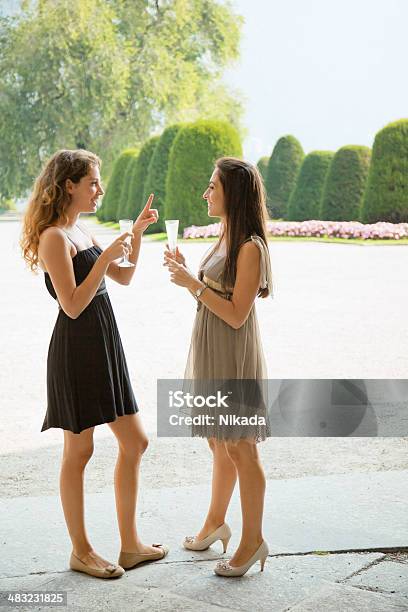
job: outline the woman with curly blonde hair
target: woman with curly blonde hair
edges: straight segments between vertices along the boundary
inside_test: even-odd
[[[21,243],[24,258],[32,270],[43,269],[47,290],[58,303],[59,311],[49,347],[47,362],[47,409],[42,429],[59,428],[64,429],[64,447],[60,477],[60,493],[65,518],[72,543],[70,568],[101,578],[121,577],[125,570],[143,561],[153,561],[163,557],[169,549],[159,544],[148,546],[143,544],[137,533],[135,520],[138,474],[141,457],[148,444],[132,388],[122,344],[104,279],[105,274],[122,285],[129,285],[136,267],[120,267],[116,260],[125,255],[136,265],[140,249],[142,234],[150,224],[158,220],[158,211],[150,208],[153,194],[133,225],[132,232],[122,234],[104,250],[79,221],[80,213],[95,213],[99,198],[103,193],[100,176],[100,159],[92,152],[80,150],[59,150],[49,159],[35,184],[24,219]],[[122,546],[118,564],[112,564],[95,552],[86,533],[84,518],[84,470],[93,452],[93,431],[96,426],[107,422],[118,442],[119,451],[115,471],[115,493],[117,514]]]

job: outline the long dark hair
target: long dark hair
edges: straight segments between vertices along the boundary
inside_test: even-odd
[[[237,261],[239,249],[243,242],[255,234],[263,240],[267,250],[266,227],[267,212],[266,205],[266,194],[262,178],[256,166],[235,157],[222,157],[215,162],[215,166],[218,171],[218,175],[224,191],[224,204],[226,212],[226,225],[222,226],[221,234],[218,241],[210,255],[218,249],[222,239],[226,237],[227,252],[226,259],[221,281],[224,288],[235,284]],[[258,296],[266,297],[270,294],[271,288],[267,287],[259,289]]]

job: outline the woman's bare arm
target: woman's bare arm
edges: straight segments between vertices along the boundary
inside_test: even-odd
[[[76,284],[70,248],[61,229],[54,227],[50,227],[41,234],[39,249],[39,258],[44,263],[57,295],[58,301],[61,307],[70,318],[76,319],[89,304],[95,295],[103,279],[110,262],[108,259],[123,249],[117,240],[111,247],[107,257],[105,252],[99,257],[82,283],[77,286]]]
[[[260,278],[260,255],[259,248],[251,242],[242,245],[238,254],[236,280],[231,298],[227,300],[208,288],[202,293],[199,299],[206,307],[232,327],[237,330],[244,324],[247,319],[257,294],[259,288]],[[202,284],[198,280],[192,290],[196,290]]]
[[[206,288],[198,299],[212,312],[235,329],[239,329],[247,319],[257,294],[260,282],[260,250],[253,242],[248,242],[242,245],[238,254],[236,280],[231,298],[227,300],[209,288]],[[203,286],[203,283],[193,276],[180,265],[167,259],[167,264],[173,276],[172,281],[193,291]]]

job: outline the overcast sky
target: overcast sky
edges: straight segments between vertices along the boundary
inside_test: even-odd
[[[226,81],[241,90],[246,98],[245,124],[248,130],[248,137],[244,146],[244,154],[250,161],[257,161],[261,155],[269,155],[279,136],[291,133],[299,139],[306,153],[316,149],[335,150],[346,144],[372,145],[376,131],[391,121],[408,116],[408,0],[233,0],[232,5],[245,18],[240,63],[226,74]]]

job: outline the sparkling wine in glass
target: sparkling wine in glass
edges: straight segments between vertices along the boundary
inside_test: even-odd
[[[119,219],[120,232],[122,235],[125,231],[126,232],[132,233],[133,223],[133,221],[129,219],[121,219],[120,221]],[[134,267],[135,264],[132,263],[128,261],[127,255],[124,255],[121,262],[117,265],[120,267]],[[126,238],[126,243],[130,244],[131,240],[130,236]]]
[[[168,241],[169,249],[174,255],[176,253],[177,243],[179,220],[166,220],[165,222]]]

